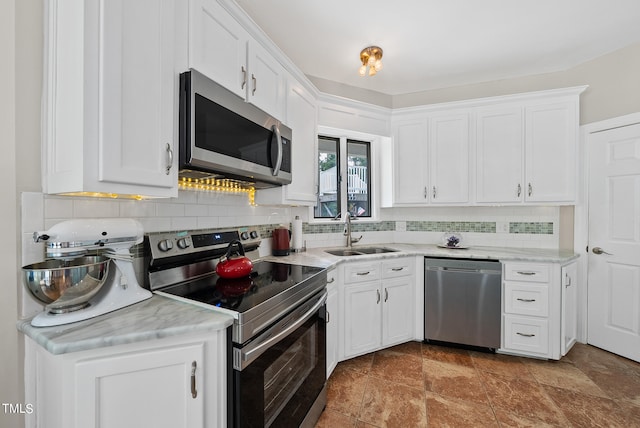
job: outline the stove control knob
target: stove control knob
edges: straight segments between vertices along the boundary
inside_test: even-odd
[[[159,250],[163,252],[166,252],[172,249],[173,247],[173,243],[168,239],[164,239],[159,242],[158,245]]]
[[[190,245],[190,244],[187,238],[182,238],[177,241],[177,246],[181,249],[185,249],[189,247]]]
[[[259,237],[258,232],[254,230],[250,232],[250,237],[253,239],[257,239]]]
[[[245,231],[246,232],[242,232],[240,236],[242,240],[247,240],[249,237],[249,233]]]

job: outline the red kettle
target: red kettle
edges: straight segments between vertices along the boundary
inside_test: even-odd
[[[239,240],[235,240],[230,243],[225,254],[220,258],[218,263],[216,266],[216,273],[222,278],[239,278],[247,276],[252,272],[253,265],[250,259],[245,256],[244,248]],[[236,254],[234,257],[234,246],[237,246]]]

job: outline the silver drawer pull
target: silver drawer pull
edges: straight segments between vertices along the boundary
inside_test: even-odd
[[[380,302],[381,297],[379,289],[377,291],[376,289],[377,295],[377,300],[376,304],[379,304]]]
[[[517,274],[521,275],[532,276],[537,274],[536,272],[526,271],[517,271]]]
[[[365,271],[367,272],[357,272],[356,275],[360,276],[364,276],[370,274],[370,271]]]
[[[327,280],[327,284],[331,284],[331,283],[335,282],[335,278],[329,278],[331,279]]]
[[[397,272],[397,271],[401,271],[405,268],[402,267],[398,267],[400,268],[393,268],[390,270]]]
[[[518,332],[515,334],[525,337],[535,337],[535,334],[527,334]]]
[[[325,311],[326,313],[326,322],[327,324],[330,323],[330,313],[329,311]]]
[[[534,302],[537,300],[533,299],[527,299],[517,298],[518,301],[525,302]]]

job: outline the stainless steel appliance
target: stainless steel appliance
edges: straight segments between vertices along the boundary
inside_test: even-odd
[[[229,427],[314,426],[326,403],[326,270],[322,268],[254,260],[252,273],[244,278],[230,279],[220,278],[215,273],[216,259],[226,252],[229,243],[240,239],[248,257],[256,259],[260,238],[256,230],[245,228],[232,230],[213,230],[148,234],[145,240],[149,288],[158,294],[230,314],[235,319],[231,328],[229,363]]]
[[[78,219],[58,223],[46,231],[34,232],[33,237],[36,242],[45,242],[45,253],[51,260],[23,267],[24,280],[31,294],[46,305],[44,311],[34,317],[31,322],[32,326],[40,327],[61,325],[88,319],[146,300],[153,295],[139,285],[134,271],[130,249],[133,245],[143,242],[143,227],[138,221],[131,219]]]
[[[449,259],[425,258],[425,314],[424,323],[425,341],[444,342],[486,348],[494,350],[500,347],[501,329],[501,278],[502,266],[500,262],[491,260]]]
[[[180,75],[179,153],[180,175],[187,178],[230,179],[259,188],[273,187],[291,183],[292,130],[273,117],[196,71],[191,70]]]

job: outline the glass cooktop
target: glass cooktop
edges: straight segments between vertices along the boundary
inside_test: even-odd
[[[225,309],[240,313],[244,313],[296,287],[303,287],[306,281],[324,270],[323,268],[265,261],[255,262],[251,274],[246,277],[235,279],[228,279],[222,278],[215,274],[186,283],[166,287],[160,290],[164,293],[203,304]]]

